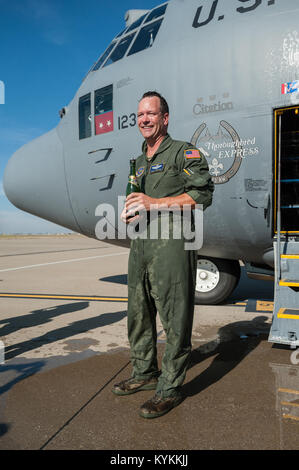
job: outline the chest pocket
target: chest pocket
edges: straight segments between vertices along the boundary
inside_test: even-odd
[[[184,183],[180,170],[175,166],[168,166],[161,175],[155,183],[153,188],[161,194],[161,197],[163,197],[181,194],[183,191]]]

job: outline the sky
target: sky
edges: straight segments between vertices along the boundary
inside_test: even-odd
[[[164,2],[161,0],[113,0],[109,2],[102,0],[0,0],[0,81],[4,83],[5,88],[4,105],[0,95],[0,233],[62,233],[68,230],[17,209],[9,202],[4,193],[2,181],[5,167],[10,156],[22,145],[47,132],[59,123],[59,110],[71,101],[87,72],[111,41],[125,26],[124,16],[128,9],[150,9]]]

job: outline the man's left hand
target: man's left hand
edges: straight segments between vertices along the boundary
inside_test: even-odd
[[[149,211],[151,208],[151,206],[157,203],[157,200],[148,196],[143,193],[132,193],[126,198],[125,208],[128,212],[129,211],[134,208],[134,211],[138,211],[142,210]]]
[[[146,211],[150,210],[150,206],[155,203],[155,199],[145,195],[144,193],[132,193],[127,197],[124,208],[121,215],[121,220],[127,224],[139,220],[141,215],[145,215]],[[134,215],[137,211],[138,215]]]

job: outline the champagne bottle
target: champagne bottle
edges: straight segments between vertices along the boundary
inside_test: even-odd
[[[136,176],[136,160],[131,158],[130,163],[130,172],[126,190],[126,197],[130,194],[136,192],[141,192]],[[129,216],[129,218],[131,218],[137,215],[139,215],[139,212],[137,212],[133,215]]]
[[[130,162],[130,170],[129,179],[126,190],[126,196],[134,192],[141,192],[136,176],[136,161],[135,159],[131,159]]]

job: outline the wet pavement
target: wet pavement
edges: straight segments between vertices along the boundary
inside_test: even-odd
[[[154,392],[145,391],[124,397],[115,396],[111,391],[112,384],[130,376],[131,370],[126,332],[126,270],[128,250],[81,237],[66,238],[13,239],[2,244],[0,279],[0,293],[31,294],[32,298],[0,297],[0,338],[5,346],[5,361],[0,367],[0,449],[95,450],[193,450],[238,449],[242,450],[297,449],[299,441],[299,352],[268,342],[274,287],[269,283],[249,280],[243,272],[239,286],[226,304],[219,306],[196,306],[193,333],[193,348],[192,359],[183,388],[185,399],[180,405],[165,416],[152,420],[145,420],[138,415],[139,408]],[[160,361],[163,354],[165,335],[158,321],[159,340],[158,347]],[[81,300],[65,300],[64,295],[81,296]],[[87,300],[88,296],[102,296],[100,300]],[[37,294],[48,294],[51,298],[37,298]]]

